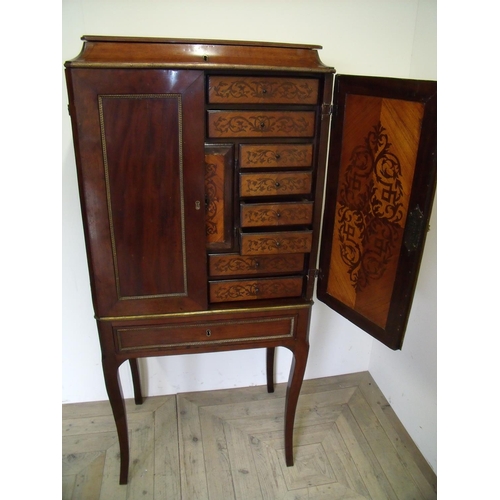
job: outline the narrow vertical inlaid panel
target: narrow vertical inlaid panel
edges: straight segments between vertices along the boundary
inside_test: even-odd
[[[225,145],[205,145],[205,188],[206,222],[207,248],[212,249],[217,249],[230,248],[232,243],[233,226],[232,219],[232,181],[233,177],[232,173],[233,161],[233,147]]]
[[[344,125],[344,136],[337,195],[334,236],[331,253],[331,267],[336,271],[329,274],[328,293],[381,327],[385,327],[389,311],[407,215],[419,143],[424,108],[423,103],[358,95],[347,95]]]
[[[185,243],[184,238],[182,149],[181,126],[181,102],[179,94],[105,95],[99,98],[102,140],[107,184],[108,206],[118,294],[121,298],[145,296],[161,296],[175,294],[186,294]],[[170,266],[171,261],[179,262],[179,266]]]

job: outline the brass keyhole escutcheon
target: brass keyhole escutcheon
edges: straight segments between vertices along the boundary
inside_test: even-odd
[[[213,334],[212,333],[210,329],[207,329],[206,332],[206,336],[209,337]]]

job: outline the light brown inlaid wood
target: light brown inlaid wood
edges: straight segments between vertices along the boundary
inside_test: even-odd
[[[285,253],[307,253],[311,251],[312,237],[312,231],[284,231],[282,232],[254,233],[241,233],[241,251],[242,255],[263,255]]]
[[[275,168],[298,167],[310,167],[312,164],[312,152],[313,154],[312,144],[240,144],[240,167],[244,169],[247,168]]]
[[[210,103],[243,103],[296,104],[316,104],[318,99],[318,79],[282,78],[261,77],[255,76],[251,77],[221,76],[211,76],[209,80],[208,98]]]
[[[306,225],[311,224],[313,211],[313,202],[300,202],[294,203],[291,202],[287,203],[267,203],[245,204],[240,204],[241,226],[244,227],[278,226],[287,225]]]
[[[211,277],[223,276],[246,275],[253,275],[275,273],[283,274],[284,273],[294,273],[302,271],[304,263],[304,254],[298,254],[278,255],[247,257],[236,254],[209,255],[209,273]]]
[[[286,278],[270,278],[237,280],[214,281],[209,283],[210,291],[210,301],[215,302],[238,301],[275,298],[298,297],[302,294],[303,277]],[[274,335],[279,329],[274,329]]]
[[[342,152],[336,207],[334,237],[331,254],[331,267],[337,271],[329,274],[328,293],[381,327],[385,327],[389,311],[403,236],[418,148],[424,107],[422,103],[373,97],[353,94],[348,96],[344,124],[344,144]]]
[[[315,111],[266,111],[262,110],[248,111],[228,111],[208,110],[208,125],[209,137],[217,138],[238,137],[311,137],[314,135]]]
[[[244,173],[240,174],[240,196],[244,197],[263,196],[289,195],[300,194],[310,194],[312,183],[312,174],[308,172],[286,172],[282,173],[270,172],[268,173]]]

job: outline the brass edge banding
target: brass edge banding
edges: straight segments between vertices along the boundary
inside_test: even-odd
[[[180,317],[192,317],[204,315],[210,316],[219,314],[246,313],[256,312],[257,313],[264,312],[281,311],[293,309],[297,309],[310,308],[313,304],[313,300],[305,304],[301,304],[281,306],[273,306],[257,308],[222,309],[187,312],[144,315],[129,316],[103,317],[94,316],[97,321],[119,321],[140,320],[177,318]]]
[[[319,67],[315,68],[295,67],[283,67],[259,65],[244,65],[208,63],[206,64],[194,62],[192,63],[108,63],[86,62],[68,62],[65,67],[72,68],[129,68],[156,68],[160,69],[165,68],[188,69],[216,69],[247,70],[278,71],[287,72],[322,73],[336,73],[335,69],[331,67]]]
[[[105,174],[107,205],[111,239],[114,270],[117,296],[119,300],[126,300],[147,299],[169,297],[188,297],[187,267],[186,250],[185,225],[184,174],[183,167],[183,137],[182,103],[181,94],[177,93],[163,93],[161,94],[112,94],[108,95],[104,94],[98,96],[99,117],[101,129],[101,138],[103,159]],[[111,201],[106,140],[103,106],[103,98],[117,99],[121,98],[136,99],[153,98],[162,99],[173,98],[177,99],[179,132],[178,136],[179,152],[179,178],[181,222],[182,250],[184,288],[183,292],[167,294],[159,294],[135,296],[123,296],[121,295],[114,230]]]

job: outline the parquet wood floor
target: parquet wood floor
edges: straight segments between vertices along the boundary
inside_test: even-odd
[[[365,499],[396,500],[424,500],[436,498],[436,476],[414,444],[368,372],[304,381],[297,410],[294,437],[295,466],[286,468],[284,456],[283,423],[285,384],[277,384],[274,394],[268,394],[265,386],[145,398],[143,405],[137,407],[131,399],[126,402],[131,448],[131,461],[128,486],[118,485],[119,467],[118,442],[109,403],[103,402],[63,405],[63,499],[104,500],[175,499],[192,500],[261,500],[361,500]]]

